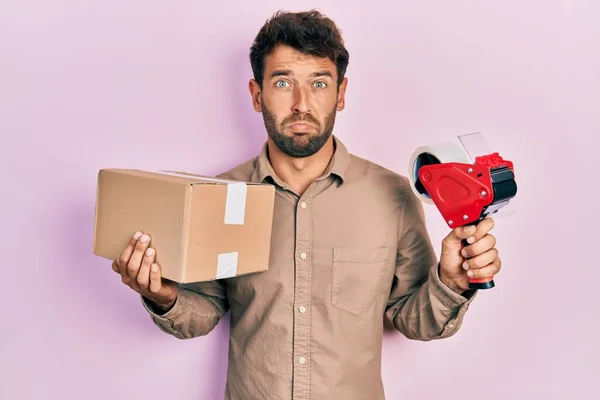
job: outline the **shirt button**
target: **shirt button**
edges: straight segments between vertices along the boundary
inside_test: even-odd
[[[305,364],[306,360],[304,357],[300,357],[298,360],[299,363],[301,364]]]
[[[300,314],[301,313],[307,312],[306,311],[306,307],[303,306],[299,307]]]
[[[300,204],[301,208],[306,209],[307,207],[307,206],[306,202],[303,202]]]
[[[300,258],[304,260],[307,258],[307,254],[304,252],[303,251],[300,255]]]

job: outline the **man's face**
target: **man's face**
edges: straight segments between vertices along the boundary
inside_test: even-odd
[[[336,65],[327,58],[317,58],[302,54],[290,47],[278,46],[266,59],[263,79],[262,90],[253,79],[250,83],[250,89],[253,99],[255,110],[262,112],[266,129],[270,138],[281,151],[291,157],[307,157],[319,151],[331,136],[337,111],[344,109],[344,97],[347,80],[343,81],[338,90]]]

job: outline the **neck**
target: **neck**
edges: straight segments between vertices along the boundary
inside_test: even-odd
[[[297,195],[302,195],[315,179],[319,178],[326,170],[334,153],[333,134],[318,152],[308,157],[302,158],[297,158],[291,157],[281,151],[272,141],[269,136],[267,143],[269,155],[269,160],[277,176],[285,182]]]

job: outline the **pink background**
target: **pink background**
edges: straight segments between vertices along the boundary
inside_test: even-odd
[[[598,394],[598,285],[600,281],[597,239],[598,207],[596,201],[598,174],[592,161],[597,154],[600,119],[600,9],[597,1],[518,1],[388,2],[278,1],[227,2],[78,0],[45,1],[2,1],[0,15],[1,249],[0,399],[222,399],[226,368],[228,317],[209,336],[183,342],[160,332],[149,320],[136,294],[123,285],[110,268],[110,262],[91,255],[96,172],[103,167],[172,168],[214,175],[256,154],[265,139],[261,116],[252,111],[246,84],[251,72],[246,53],[259,27],[274,10],[318,7],[339,22],[351,55],[347,108],[338,118],[336,133],[352,151],[403,174],[416,146],[454,139],[460,134],[482,131],[500,154],[514,161],[520,186],[513,217],[498,221],[495,229],[503,265],[494,290],[480,294],[467,315],[462,330],[451,339],[423,344],[389,334],[384,343],[384,379],[389,399],[589,399]],[[427,208],[430,231],[437,248],[447,230],[435,209]]]

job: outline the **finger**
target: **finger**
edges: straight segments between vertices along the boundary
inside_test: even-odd
[[[132,254],[139,238],[142,236],[142,232],[137,231],[132,237],[129,241],[126,247],[121,254],[117,260],[117,264],[119,268],[119,273],[122,275],[126,275],[126,269]]]
[[[148,289],[149,281],[150,283],[150,267],[154,261],[155,257],[155,250],[151,248],[148,248],[145,253],[136,280],[140,290],[144,291]]]
[[[478,269],[482,268],[495,261],[498,257],[498,252],[496,248],[492,248],[484,253],[470,259],[466,260],[463,264],[463,268],[467,270]]]
[[[466,258],[474,257],[484,253],[492,248],[496,245],[496,239],[492,234],[488,234],[479,240],[465,247],[461,251],[461,255]]]
[[[162,281],[159,264],[154,263],[151,265],[150,276],[150,283],[149,288],[152,293],[158,293],[160,290],[162,286]]]
[[[471,244],[479,240],[485,236],[495,225],[495,221],[490,217],[487,217],[482,220],[476,225],[476,230],[472,236],[466,238],[467,243]]]
[[[476,227],[473,225],[467,225],[455,228],[446,236],[445,240],[450,243],[460,244],[463,240],[468,238],[474,235],[476,231]]]
[[[135,279],[141,266],[142,259],[145,252],[149,245],[150,239],[149,235],[143,234],[139,239],[136,244],[133,252],[131,256],[127,265],[127,274],[131,279]]]
[[[464,239],[469,245],[473,243],[485,236],[494,226],[494,220],[490,217],[486,217],[475,225],[467,225],[453,229],[450,233],[446,239],[454,243],[460,242],[461,244]]]
[[[119,273],[119,259],[117,258],[116,260],[112,262],[111,266],[113,271]]]
[[[495,276],[501,269],[501,262],[499,258],[498,258],[491,263],[481,268],[477,269],[468,270],[467,274],[469,277],[477,279],[483,279]]]

